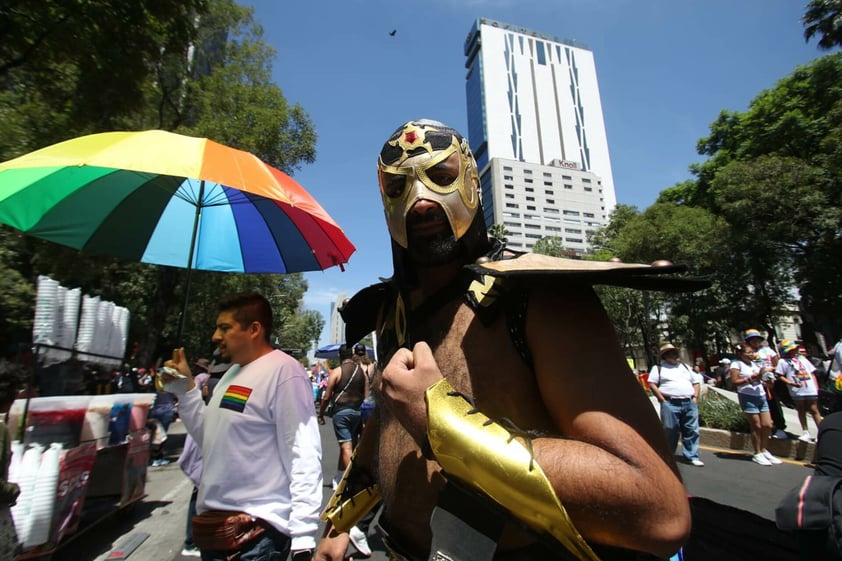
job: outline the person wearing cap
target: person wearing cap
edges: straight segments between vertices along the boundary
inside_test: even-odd
[[[779,346],[781,358],[776,366],[776,373],[781,381],[787,385],[790,394],[795,404],[802,430],[802,434],[798,439],[805,442],[810,442],[814,441],[809,432],[807,421],[807,412],[812,417],[817,429],[823,419],[818,408],[818,383],[814,373],[816,369],[811,362],[799,352],[799,346],[791,340],[783,339]]]
[[[767,449],[768,442],[772,427],[772,422],[769,410],[766,391],[761,381],[763,374],[760,366],[755,360],[755,350],[746,342],[734,345],[734,352],[739,358],[731,363],[730,375],[732,384],[736,387],[740,406],[750,426],[750,436],[754,452],[751,460],[762,466],[769,466],[783,462],[770,453]]]
[[[723,357],[718,362],[718,366],[714,370],[714,378],[716,382],[716,387],[725,389],[728,384],[728,377],[731,361],[728,357]]]
[[[768,343],[759,330],[750,328],[744,331],[744,340],[754,352],[754,360],[760,369],[770,414],[773,424],[772,438],[781,439],[789,439],[786,430],[786,422],[777,393],[777,391],[783,391],[777,382],[774,371],[780,357]]]
[[[705,466],[698,454],[698,447],[700,436],[698,409],[698,399],[700,388],[699,376],[695,375],[693,371],[679,359],[679,350],[673,345],[668,343],[661,346],[659,352],[660,363],[652,367],[648,379],[650,389],[660,403],[660,415],[670,450],[674,453],[680,436],[682,441],[682,454],[687,462],[698,467]]]

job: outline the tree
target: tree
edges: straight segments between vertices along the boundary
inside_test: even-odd
[[[612,243],[622,229],[624,227],[639,214],[637,207],[623,204],[617,204],[609,217],[609,223],[600,229],[587,232],[588,242],[593,251],[606,250],[614,254]]]
[[[0,156],[3,160],[66,138],[103,130],[161,128],[214,139],[253,153],[289,173],[315,158],[315,130],[303,107],[288,105],[280,89],[271,82],[271,60],[275,53],[262,40],[262,29],[253,20],[253,11],[228,0],[141,0],[129,3],[100,0],[80,4],[73,0],[43,0],[0,8],[0,30],[6,31],[0,51]],[[138,359],[150,364],[173,347],[184,295],[184,270],[125,262],[72,250],[5,231],[1,232],[0,265],[15,269],[33,292],[37,274],[48,274],[66,286],[80,288],[131,309],[131,340],[140,342]],[[216,315],[215,302],[224,293],[258,289],[274,303],[278,333],[283,333],[285,325],[295,323],[306,284],[301,275],[238,275],[196,271],[193,276],[188,312],[188,326],[183,341],[192,357],[206,352]],[[31,323],[31,308],[25,310],[26,291],[11,284],[8,295],[19,294],[0,303],[5,322],[0,327],[17,333],[0,333],[14,341]],[[307,348],[313,335],[304,330],[306,339],[295,343]]]
[[[493,238],[500,241],[504,244],[508,241],[508,236],[511,234],[503,224],[495,223],[489,229],[489,235]]]
[[[842,46],[842,0],[811,0],[807,5],[802,21],[805,27],[804,34],[805,41],[809,42],[815,35],[820,35],[818,43],[819,48],[826,50]]]
[[[711,135],[698,141],[699,152],[711,157],[694,169],[698,176],[691,202],[724,217],[734,230],[730,244],[735,251],[729,261],[749,276],[741,279],[723,278],[722,288],[732,289],[758,301],[754,323],[772,321],[792,299],[792,290],[798,286],[803,311],[810,323],[801,329],[806,335],[818,329],[834,336],[842,331],[842,284],[830,263],[837,263],[842,256],[842,240],[837,232],[842,215],[842,176],[839,165],[842,161],[842,53],[835,53],[802,66],[754,99],[745,113],[723,112],[711,126]]]
[[[567,257],[572,253],[564,247],[562,238],[554,236],[547,236],[536,241],[531,252],[556,257]]]
[[[5,2],[0,9],[0,105],[0,155],[3,159],[49,144],[86,133],[125,128],[132,116],[143,109],[146,103],[147,85],[155,79],[157,70],[164,59],[171,54],[185,58],[196,32],[195,18],[205,11],[206,0],[139,0],[128,2],[109,0],[30,0],[25,2]]]
[[[725,221],[704,209],[665,202],[657,202],[642,213],[634,213],[628,208],[614,215],[608,225],[596,233],[613,251],[614,255],[626,262],[651,263],[663,259],[687,265],[694,276],[715,274],[723,265],[729,230]],[[724,311],[717,304],[717,296],[705,291],[699,294],[668,293],[650,292],[635,305],[633,325],[640,326],[641,338],[655,347],[660,339],[680,343],[689,348],[704,351],[709,340],[713,340],[711,327]],[[617,311],[608,311],[613,321],[618,323]]]

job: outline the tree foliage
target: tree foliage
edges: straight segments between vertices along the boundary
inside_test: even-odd
[[[590,237],[597,248],[606,249],[624,261],[649,262],[663,258],[688,264],[692,272],[710,277],[712,288],[693,294],[650,294],[649,312],[642,315],[653,321],[657,337],[690,347],[706,355],[725,350],[732,335],[752,325],[772,332],[781,319],[792,316],[797,301],[807,321],[801,331],[809,341],[813,331],[822,331],[829,340],[842,335],[842,289],[837,264],[842,262],[842,166],[842,53],[825,56],[795,70],[772,88],[759,93],[745,112],[723,111],[711,125],[709,135],[699,140],[697,148],[708,159],[690,167],[697,177],[662,191],[655,204],[642,212],[620,206],[608,225]]]
[[[253,11],[230,0],[140,0],[126,3],[113,0],[37,0],[7,3],[0,7],[0,115],[0,158],[4,160],[67,138],[100,131],[158,128],[205,137],[254,153],[265,161],[290,173],[315,157],[315,130],[303,107],[288,104],[279,87],[271,82],[271,63],[275,53],[263,40],[261,27],[253,21]],[[6,348],[30,338],[35,279],[41,274],[129,308],[132,317],[130,339],[139,343],[138,361],[149,365],[174,346],[186,290],[184,269],[123,262],[107,257],[90,255],[31,238],[3,226],[0,230],[0,270],[5,280],[0,305],[0,339]],[[187,310],[187,327],[182,340],[190,355],[209,354],[218,298],[226,293],[257,289],[273,303],[279,346],[309,350],[323,323],[319,314],[300,308],[306,285],[302,275],[241,275],[193,271]]]
[[[804,33],[805,40],[809,42],[814,36],[819,35],[818,47],[827,50],[842,46],[842,0],[812,0],[807,4],[805,14],[802,18],[802,22],[805,26]]]

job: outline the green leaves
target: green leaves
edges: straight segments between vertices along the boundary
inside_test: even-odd
[[[316,129],[303,107],[287,103],[280,87],[272,82],[273,49],[263,40],[262,29],[253,19],[254,10],[229,0],[33,0],[0,6],[0,160],[5,160],[59,141],[93,132],[158,128],[209,138],[248,151],[289,173],[315,158]],[[0,268],[4,272],[0,296],[0,337],[7,345],[30,341],[35,279],[39,273],[129,308],[132,316],[130,342],[140,342],[138,361],[146,366],[171,353],[182,312],[185,270],[123,262],[89,255],[25,237],[0,227]],[[275,311],[276,331],[284,348],[311,349],[323,322],[319,314],[300,309],[306,285],[301,275],[239,275],[193,271],[184,342],[190,356],[209,355],[218,297],[231,292],[257,290],[269,298]]]
[[[822,49],[828,50],[834,47],[842,46],[842,0],[811,0],[807,5],[805,15],[801,18],[805,27],[804,32],[805,41],[810,41],[814,36],[819,35],[818,47]]]

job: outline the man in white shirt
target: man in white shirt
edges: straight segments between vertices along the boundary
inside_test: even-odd
[[[680,361],[678,349],[670,343],[661,346],[659,353],[661,362],[653,367],[647,379],[651,390],[661,404],[661,418],[667,437],[669,449],[675,451],[680,433],[682,439],[682,453],[686,460],[694,466],[701,467],[705,465],[698,456],[698,447],[700,436],[697,402],[700,390],[700,383],[694,372]]]
[[[194,524],[194,541],[200,547],[203,561],[223,561],[236,554],[239,561],[263,559],[275,554],[284,560],[291,551],[293,561],[309,561],[315,548],[322,497],[321,441],[312,399],[312,387],[303,365],[271,345],[272,311],[267,300],[256,292],[230,296],[219,303],[217,323],[212,339],[218,346],[221,356],[233,364],[219,381],[207,406],[193,380],[183,348],[174,350],[173,358],[164,365],[176,369],[182,377],[164,373],[168,389],[179,396],[179,412],[187,430],[202,449],[203,467],[197,502],[198,517],[210,511],[225,511],[231,514],[244,513],[244,520],[254,520],[257,536],[237,549],[224,551],[202,542]]]

